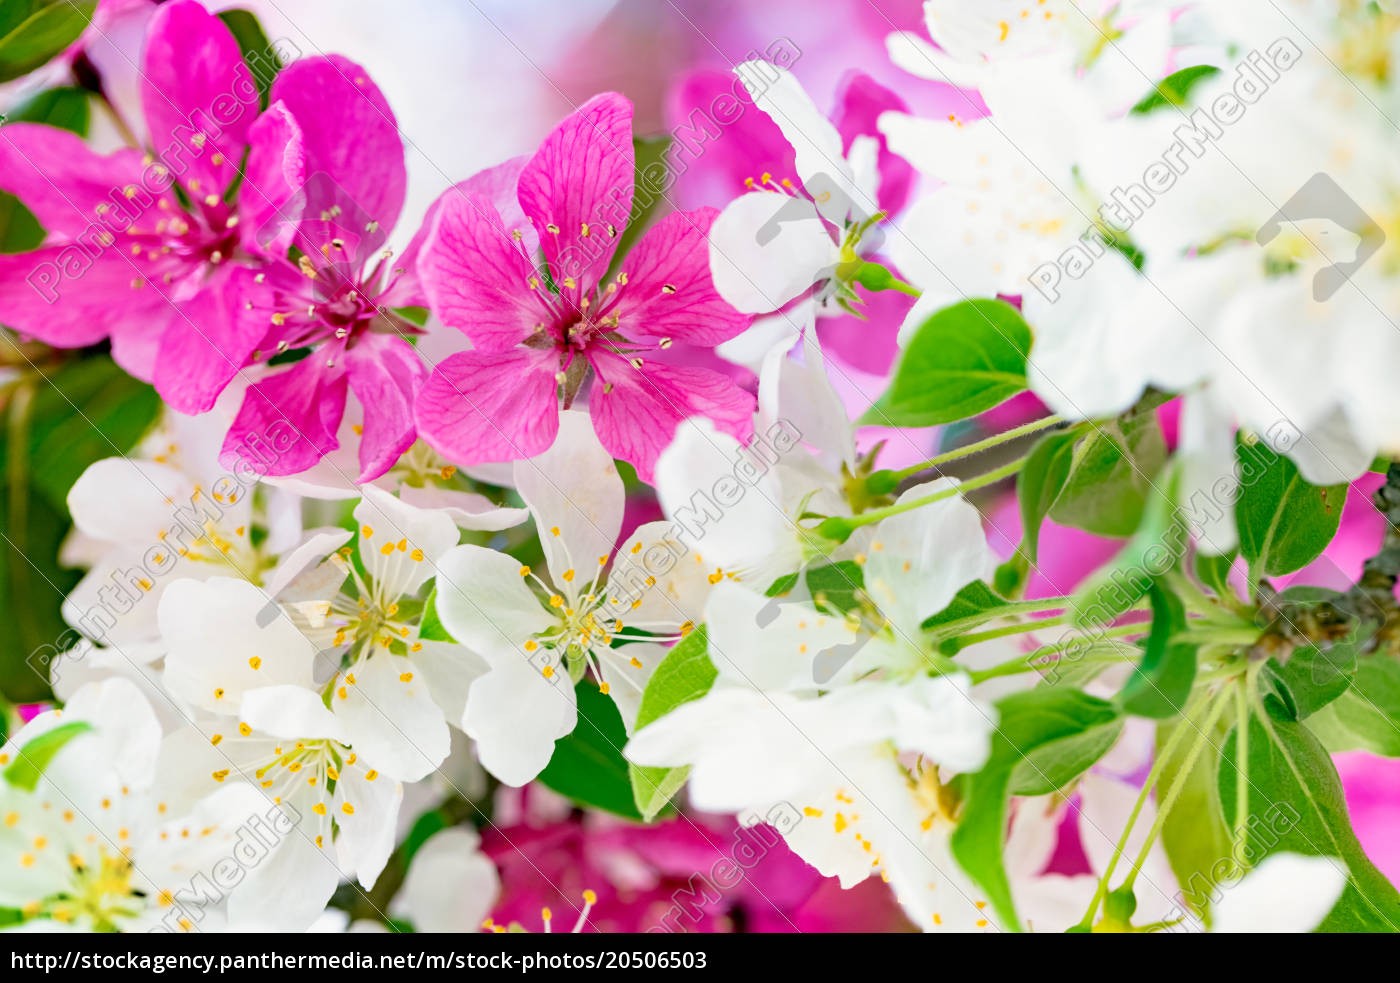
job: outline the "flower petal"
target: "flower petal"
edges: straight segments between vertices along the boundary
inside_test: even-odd
[[[319,355],[313,353],[288,369],[266,377],[249,388],[220,452],[220,461],[226,468],[249,466],[263,474],[284,475],[300,473],[340,445],[335,435],[344,409],[347,386],[346,373],[328,368]]]
[[[363,406],[373,407],[373,412],[365,415],[359,450],[360,482],[371,481],[388,471],[418,438],[413,416],[414,401],[428,373],[422,359],[410,344],[398,336],[371,333],[362,336],[346,351],[345,360],[350,388]]]
[[[234,36],[221,20],[194,0],[183,0],[162,6],[150,21],[144,53],[142,103],[153,150],[172,172],[182,163],[181,182],[197,201],[209,194],[221,195],[237,175],[251,126],[260,111],[260,93]]]
[[[283,102],[301,129],[308,176],[326,174],[331,180],[307,182],[306,214],[313,217],[338,206],[345,215],[361,212],[387,232],[397,222],[405,197],[407,178],[397,121],[384,96],[362,67],[339,55],[304,57],[281,71],[273,85],[270,100]]]
[[[268,330],[266,315],[256,307],[249,309],[246,299],[250,293],[263,293],[251,268],[235,268],[215,286],[201,295],[198,303],[185,306],[183,314],[161,337],[155,368],[155,384],[162,398],[178,411],[191,414],[205,413],[213,407],[229,382],[239,373]]]
[[[450,743],[450,735],[441,709],[433,700],[426,680],[416,675],[409,659],[380,650],[354,666],[355,683],[347,684],[343,673],[337,680],[331,708],[344,725],[350,743],[364,762],[397,779],[413,782],[429,774],[446,758]]]
[[[741,312],[755,314],[775,311],[810,289],[817,282],[833,275],[841,254],[811,201],[770,192],[755,192],[740,196],[724,208],[710,230],[709,245],[710,269],[716,291],[728,303]]]
[[[434,573],[436,564],[446,552],[457,545],[460,533],[451,518],[442,511],[419,509],[372,485],[363,486],[363,498],[353,513],[360,530],[359,550],[362,562],[384,598],[399,598],[414,594]]]
[[[518,787],[536,778],[552,757],[556,741],[570,733],[578,720],[574,688],[566,673],[556,671],[547,679],[521,651],[498,646],[483,652],[492,669],[471,685],[461,729],[477,742],[477,754],[483,767],[505,784]]]
[[[476,545],[462,545],[447,552],[438,564],[437,587],[437,612],[444,626],[454,639],[482,655],[491,647],[519,646],[528,638],[543,631],[555,623],[522,577],[520,564],[508,555]]]
[[[610,354],[592,356],[598,374],[588,399],[594,427],[602,444],[613,457],[632,462],[643,481],[650,482],[657,458],[671,442],[680,423],[694,416],[708,417],[724,432],[743,436],[751,427],[754,399],[726,376],[708,369],[651,362],[639,370],[622,358]]]
[[[442,361],[424,384],[414,407],[419,434],[448,460],[464,465],[523,459],[541,453],[552,444],[559,427],[553,352],[520,348],[504,352],[461,352]]]
[[[751,318],[741,313],[719,296],[711,279],[707,236],[720,212],[709,207],[686,213],[672,213],[652,227],[622,261],[622,271],[628,278],[618,309],[620,332],[631,338],[669,338],[699,346],[712,347],[738,335],[749,326]]]
[[[586,413],[569,410],[561,414],[559,431],[552,448],[529,460],[516,461],[514,473],[516,487],[533,514],[550,572],[560,590],[578,589],[595,580],[612,553],[621,530],[625,500],[624,485],[611,457],[598,441]],[[565,573],[574,570],[578,579]]]
[[[196,706],[227,714],[235,714],[245,691],[282,684],[311,688],[315,648],[259,587],[243,581],[218,576],[208,581],[178,580],[169,585],[162,596],[158,614],[162,634],[170,648],[165,661],[167,688],[175,695]]]
[[[466,333],[478,350],[499,351],[510,349],[535,330],[547,316],[547,307],[537,292],[545,289],[530,262],[489,200],[477,194],[459,194],[449,191],[439,204],[417,263],[417,273],[430,306],[443,322]]]
[[[551,271],[560,284],[572,277],[580,291],[599,280],[609,264],[631,212],[635,163],[632,136],[632,104],[617,93],[605,93],[588,100],[549,134],[521,173],[517,190],[521,207],[534,224]]]

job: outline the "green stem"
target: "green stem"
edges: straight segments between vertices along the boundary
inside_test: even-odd
[[[961,482],[956,486],[907,502],[900,502],[853,516],[835,516],[824,519],[813,530],[819,537],[837,542],[844,542],[854,529],[971,491],[993,484],[1018,472],[1026,464],[1026,458],[1022,457],[990,472]]]
[[[1204,700],[1208,699],[1208,694],[1203,693],[1194,703],[1183,711],[1183,721],[1173,732],[1156,756],[1140,791],[1089,907],[1080,924],[1086,929],[1091,927],[1099,906],[1108,892],[1108,887],[1119,860],[1126,852],[1127,844],[1137,820],[1147,800],[1168,764],[1174,756],[1188,729],[1188,724]]]
[[[891,277],[888,283],[888,287],[911,297],[918,298],[922,296],[922,291],[918,288],[904,281]]]
[[[1246,821],[1249,796],[1248,767],[1248,746],[1250,715],[1248,692],[1254,672],[1252,667],[1239,681],[1236,691],[1237,727],[1237,752],[1236,810],[1233,841],[1235,848],[1232,852],[1235,857],[1243,858],[1247,856],[1248,825]]]
[[[924,471],[939,467],[945,464],[968,457],[1016,439],[1058,425],[1064,421],[1060,415],[1052,415],[955,449],[933,457],[925,461],[894,472],[897,479],[902,480]]]
[[[1011,602],[978,614],[940,624],[930,630],[944,637],[954,637],[965,629],[973,628],[999,617],[1045,611],[1064,610],[1072,598],[1067,595],[1037,599]]]
[[[1124,883],[1131,888],[1170,812],[1189,778],[1198,758],[1209,742],[1209,737],[1219,720],[1232,701],[1229,694],[1218,701],[1207,716],[1188,752],[1182,767],[1169,789],[1165,798],[1159,803],[1156,817]]]
[[[1022,621],[983,632],[960,636],[952,640],[956,645],[957,650],[965,649],[981,642],[1016,634],[1021,634],[1043,628],[1059,625],[1064,622],[1066,615],[1061,614],[1033,621]]]
[[[973,671],[971,675],[974,684],[990,679],[1024,673],[1055,665],[1057,662],[1047,662],[1037,665],[1038,661],[1079,643],[1082,639],[1076,638],[1071,640],[1048,645],[986,669]],[[1143,633],[1143,625],[1124,625],[1113,627],[1097,634],[1096,640],[1112,638]],[[1136,660],[1140,655],[1129,655],[1108,657],[1083,657],[1075,662],[1110,663]]]

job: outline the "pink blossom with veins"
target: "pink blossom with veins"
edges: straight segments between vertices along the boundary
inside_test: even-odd
[[[83,347],[110,337],[114,358],[132,374],[149,381],[156,372],[157,353],[166,340],[190,330],[180,312],[200,308],[225,283],[233,256],[261,252],[241,218],[251,206],[277,208],[292,190],[276,183],[263,186],[245,182],[230,196],[259,108],[259,92],[234,37],[223,23],[193,0],[163,5],[151,19],[142,56],[142,107],[154,157],[134,148],[99,156],[73,133],[40,124],[11,123],[0,136],[0,186],[19,197],[46,230],[45,242],[35,251],[0,257],[0,322],[57,347]]]
[[[403,150],[393,112],[363,68],[337,55],[299,60],[279,74],[270,94],[271,104],[252,129],[247,180],[297,188],[277,209],[263,208],[255,216],[262,261],[242,264],[230,274],[216,304],[197,313],[199,331],[184,332],[162,350],[155,384],[168,403],[185,413],[207,412],[237,374],[252,378],[220,454],[227,464],[244,459],[268,475],[300,474],[336,447],[348,390],[373,411],[365,416],[359,449],[359,481],[369,481],[387,472],[416,438],[411,403],[428,371],[405,337],[419,330],[393,309],[422,304],[410,254],[396,259],[383,247],[402,209],[406,183]],[[259,442],[271,446],[271,453],[255,451]],[[296,358],[285,369],[279,356]]]
[[[751,321],[720,298],[711,283],[706,238],[717,213],[712,208],[668,215],[653,226],[621,261],[615,277],[607,276],[632,207],[634,167],[631,102],[609,92],[591,99],[560,124],[528,161],[514,160],[447,192],[433,207],[418,272],[434,312],[448,325],[464,331],[474,346],[441,362],[423,388],[415,408],[419,431],[442,455],[462,466],[530,457],[550,447],[558,430],[560,407],[568,408],[591,379],[587,400],[595,432],[611,455],[631,462],[645,481],[681,421],[691,416],[708,416],[723,430],[741,436],[750,428],[754,398],[724,375],[705,368],[667,364],[650,356],[678,342],[709,349],[742,332]],[[538,269],[531,256],[537,243],[544,263]]]

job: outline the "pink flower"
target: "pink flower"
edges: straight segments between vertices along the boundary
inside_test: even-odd
[[[256,187],[246,182],[230,197],[259,107],[259,91],[230,30],[193,0],[163,5],[152,17],[144,49],[142,102],[153,157],[132,148],[100,156],[69,132],[38,124],[13,124],[0,131],[0,186],[16,195],[35,215],[47,233],[43,246],[32,252],[0,257],[0,322],[57,347],[82,347],[110,337],[115,359],[136,377],[151,380],[162,338],[192,330],[180,312],[202,304],[229,274],[228,262],[238,251],[259,252],[247,224],[239,221],[252,199],[268,198],[275,210],[293,191],[278,181]]]
[[[283,71],[272,86],[270,107],[252,129],[247,182],[297,187],[297,193],[274,210],[265,201],[254,218],[262,261],[250,261],[231,274],[211,306],[196,315],[201,330],[176,334],[163,344],[154,382],[166,401],[186,414],[208,412],[234,376],[246,373],[255,377],[229,430],[220,456],[228,466],[242,459],[270,475],[299,474],[339,445],[336,435],[344,413],[347,389],[367,408],[359,451],[361,482],[383,475],[416,439],[411,403],[428,371],[405,337],[419,330],[393,310],[422,303],[410,254],[396,263],[383,247],[402,209],[406,184],[404,157],[393,112],[363,68],[337,55],[300,60]],[[278,368],[288,357],[298,357],[288,368]]]
[[[621,262],[616,276],[606,279],[633,201],[632,106],[623,96],[609,93],[591,99],[554,130],[531,159],[511,161],[450,190],[434,205],[418,271],[432,308],[445,323],[466,333],[474,346],[443,361],[425,384],[415,407],[419,433],[443,455],[463,466],[530,457],[548,449],[558,432],[560,403],[567,409],[589,379],[588,405],[599,440],[613,456],[633,463],[645,481],[680,421],[696,415],[710,416],[721,429],[741,436],[750,425],[753,399],[726,377],[709,369],[666,364],[649,356],[678,342],[709,349],[740,333],[750,322],[720,298],[711,284],[706,238],[717,212],[706,209],[669,215],[651,228]],[[544,260],[538,270],[532,260],[537,246]]]

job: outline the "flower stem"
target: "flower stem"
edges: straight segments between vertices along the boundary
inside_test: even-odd
[[[818,536],[837,543],[844,542],[856,528],[867,525],[995,483],[1018,472],[1026,464],[1026,458],[1022,457],[990,472],[961,482],[956,486],[907,502],[900,502],[853,516],[833,516],[825,519],[812,530]]]
[[[941,454],[922,462],[893,472],[900,481],[919,473],[981,452],[1011,441],[1020,437],[1053,427],[1065,421],[1060,415],[1052,415]]]
[[[990,679],[1038,670],[1043,666],[1050,667],[1056,665],[1059,660],[1036,664],[1040,660],[1077,644],[1082,639],[1077,638],[1048,645],[986,669],[973,671],[971,677],[974,684]],[[1110,628],[1098,634],[1095,639],[1107,639],[1143,633],[1143,625],[1123,625]],[[1098,662],[1108,663],[1135,660],[1138,655],[1130,655],[1099,658],[1085,658],[1075,661]]]

